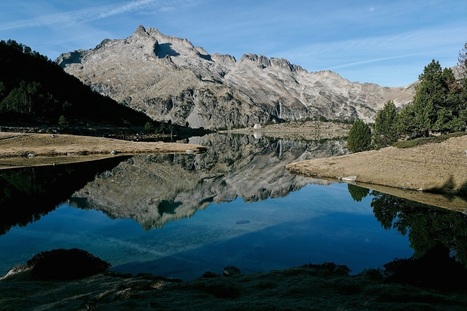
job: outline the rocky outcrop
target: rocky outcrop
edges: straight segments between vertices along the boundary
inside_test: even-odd
[[[76,51],[62,54],[57,60],[66,72],[75,76],[98,92],[111,97],[122,104],[143,112],[154,119],[184,125],[188,122],[191,127],[220,128],[232,128],[282,120],[289,121],[323,117],[329,119],[353,119],[358,118],[368,121],[373,120],[377,111],[389,100],[394,100],[397,106],[406,103],[413,97],[413,87],[401,88],[382,87],[375,84],[351,82],[330,71],[310,72],[283,59],[273,58],[252,54],[245,54],[239,61],[230,55],[210,54],[201,48],[193,46],[188,40],[164,35],[154,28],[140,27],[127,39],[105,40],[93,49]]]
[[[20,274],[26,272],[34,279],[41,280],[75,280],[84,278],[101,273],[107,270],[111,265],[107,262],[91,254],[84,250],[74,248],[72,249],[56,249],[48,251],[44,251],[37,254],[27,261],[26,265],[20,265],[12,269],[7,275],[0,279],[6,279],[16,274]]]

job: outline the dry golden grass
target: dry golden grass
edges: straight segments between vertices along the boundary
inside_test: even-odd
[[[40,134],[0,132],[0,168],[5,168],[23,166],[31,166],[69,163],[93,160],[113,156],[117,154],[121,155],[141,153],[171,153],[200,152],[206,148],[200,145],[177,143],[151,142],[136,142],[107,138],[84,136],[57,134]]]
[[[459,137],[454,137],[440,143],[428,144],[406,149],[401,149],[394,147],[389,147],[378,150],[356,153],[343,156],[310,160],[289,164],[286,168],[294,173],[306,176],[319,176],[319,177],[340,179],[347,176],[357,176],[357,182],[407,189],[429,191],[437,191],[447,193],[465,193],[467,186],[467,135]]]

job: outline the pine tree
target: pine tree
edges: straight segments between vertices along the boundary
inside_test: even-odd
[[[396,124],[396,128],[398,135],[410,135],[415,132],[415,127],[413,123],[413,121],[415,117],[415,113],[414,108],[412,103],[405,105],[400,111],[398,115],[397,123]]]
[[[454,109],[458,110],[457,126],[454,130],[461,131],[467,131],[467,43],[465,43],[463,49],[459,53],[458,60],[458,64],[460,80],[459,82],[460,86],[460,91],[458,97],[458,107]]]
[[[398,140],[397,125],[397,119],[398,115],[396,107],[394,102],[390,101],[385,104],[382,110],[378,111],[376,116],[375,123],[374,143],[376,148],[380,148],[388,146],[392,144]]]
[[[358,152],[368,150],[371,148],[371,130],[369,126],[361,120],[357,120],[350,129],[349,134],[347,141],[347,148],[352,152]]]
[[[432,60],[432,62],[425,67],[423,73],[419,75],[420,84],[417,85],[413,103],[415,114],[413,121],[415,131],[421,136],[428,136],[430,130],[432,130],[437,118],[436,107],[442,101],[446,94],[443,79],[443,71],[438,61]]]
[[[467,121],[465,116],[467,115],[465,95],[465,87],[467,84],[462,81],[457,81],[451,68],[442,68],[438,61],[432,60],[432,62],[425,67],[423,72],[419,77],[420,82],[417,86],[415,95],[412,104],[403,109],[400,114],[398,129],[403,133],[408,134],[413,137],[422,136],[428,136],[431,131],[442,132],[450,132],[459,131],[464,129]]]

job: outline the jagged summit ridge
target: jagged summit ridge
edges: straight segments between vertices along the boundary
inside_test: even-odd
[[[182,124],[188,122],[191,127],[220,128],[228,128],[280,120],[290,121],[308,118],[347,119],[359,118],[368,121],[373,120],[377,111],[389,100],[394,100],[397,105],[410,101],[413,95],[412,89],[382,87],[376,84],[351,82],[331,71],[309,72],[285,59],[246,53],[238,61],[234,56],[223,54],[210,54],[202,48],[194,46],[189,40],[165,35],[155,28],[147,28],[139,25],[132,35],[124,39],[104,40],[93,49],[76,51],[62,54],[57,60],[67,73],[74,75],[97,91],[137,110],[142,111],[154,119]]]

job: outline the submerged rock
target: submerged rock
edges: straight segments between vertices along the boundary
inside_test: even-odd
[[[223,273],[224,276],[229,277],[235,275],[239,275],[241,272],[239,268],[234,266],[228,266],[224,268]]]
[[[213,272],[209,271],[206,271],[202,276],[201,278],[209,279],[210,278],[215,278],[220,277],[222,276],[218,273]]]

